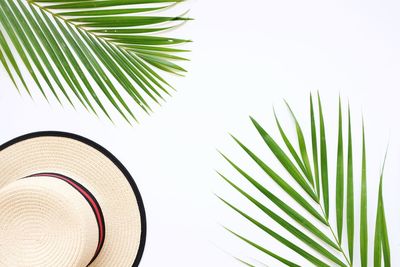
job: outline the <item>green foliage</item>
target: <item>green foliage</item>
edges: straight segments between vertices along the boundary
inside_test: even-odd
[[[269,200],[269,204],[263,203],[222,174],[218,173],[224,180],[252,205],[256,207],[265,215],[280,225],[280,230],[273,229],[267,224],[257,220],[247,212],[240,209],[225,199],[220,198],[224,203],[256,227],[308,261],[313,266],[353,266],[354,260],[355,236],[355,218],[354,205],[360,204],[360,212],[358,216],[360,224],[359,237],[360,258],[361,266],[367,266],[369,246],[368,227],[374,226],[367,218],[368,203],[367,186],[367,154],[364,124],[362,128],[362,153],[359,158],[362,168],[360,172],[360,186],[361,196],[357,201],[354,197],[353,143],[350,107],[348,111],[347,121],[348,129],[347,141],[344,137],[344,120],[341,101],[339,101],[337,145],[336,155],[335,200],[329,198],[330,191],[328,169],[328,155],[325,122],[321,100],[318,94],[318,112],[315,112],[314,100],[311,94],[310,99],[310,141],[312,154],[308,153],[307,143],[301,127],[292,109],[288,106],[296,126],[298,150],[293,144],[276,116],[276,123],[288,153],[278,143],[255,119],[251,118],[252,122],[265,144],[288,173],[280,175],[266,162],[261,159],[238,139],[233,136],[234,140],[244,151],[282,191],[281,195],[264,186],[255,178],[250,175],[224,154],[221,154],[235,170],[256,189]],[[383,199],[383,169],[382,169],[376,213],[374,245],[374,266],[381,266],[383,261],[385,266],[390,266],[390,251]],[[287,266],[301,266],[287,255],[283,255],[273,252],[273,245],[265,246],[257,243],[234,231],[228,230],[244,242]],[[336,204],[334,225],[329,215],[329,208],[331,203]],[[281,216],[268,205],[272,204],[286,215]],[[293,208],[285,199],[294,202],[301,208]],[[290,178],[296,184],[295,188],[287,182]],[[347,154],[345,157],[345,142],[347,142]],[[347,232],[347,238],[342,238]],[[287,238],[287,233],[293,237]]]
[[[177,27],[188,19],[184,17],[156,16],[153,12],[162,11],[184,1],[182,0],[1,0],[0,5],[0,60],[16,87],[22,87],[30,94],[26,79],[22,74],[21,66],[18,62],[18,57],[46,100],[49,93],[61,103],[67,101],[73,106],[77,100],[87,109],[97,114],[99,109],[110,119],[104,100],[113,107],[128,121],[136,118],[129,103],[130,100],[147,113],[151,112],[151,103],[161,103],[173,88],[159,75],[159,70],[180,75],[186,71],[175,62],[187,59],[176,55],[186,51],[173,46],[189,41],[181,39],[165,37],[160,33]]]

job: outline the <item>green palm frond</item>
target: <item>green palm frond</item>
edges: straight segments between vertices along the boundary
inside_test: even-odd
[[[176,54],[188,51],[174,47],[189,40],[161,36],[162,32],[175,28],[188,19],[183,16],[167,16],[155,15],[154,12],[162,12],[184,0],[1,0],[0,5],[0,60],[6,71],[17,88],[22,87],[31,95],[19,61],[21,61],[36,85],[46,99],[52,94],[60,103],[67,101],[73,106],[77,100],[87,109],[97,114],[100,109],[110,119],[107,105],[113,106],[128,122],[135,117],[130,101],[135,102],[137,107],[147,113],[151,112],[151,104],[163,101],[173,88],[160,75],[160,71],[181,75],[186,71],[176,63],[186,59]]]
[[[362,152],[358,159],[362,166],[359,183],[361,194],[360,199],[355,199],[354,193],[353,138],[350,108],[348,108],[348,116],[343,117],[342,104],[339,100],[336,164],[335,190],[333,194],[330,190],[329,166],[325,122],[322,103],[318,94],[318,111],[316,112],[312,94],[310,100],[310,137],[307,142],[303,131],[292,109],[287,105],[295,124],[297,136],[297,146],[290,139],[275,113],[276,123],[282,140],[287,148],[282,147],[255,119],[251,118],[252,122],[265,144],[280,163],[287,174],[280,174],[247,147],[243,142],[232,136],[234,140],[262,171],[281,189],[280,193],[262,184],[261,180],[252,176],[228,157],[221,153],[227,161],[248,183],[262,194],[269,202],[260,200],[221,173],[217,173],[250,204],[259,209],[261,213],[279,225],[279,230],[255,218],[247,211],[241,209],[220,196],[220,200],[260,230],[300,256],[314,266],[336,266],[349,267],[355,265],[355,247],[359,248],[360,266],[364,267],[372,265],[368,261],[370,248],[373,244],[373,266],[390,266],[390,248],[383,199],[383,168],[381,173],[376,214],[375,226],[368,220],[367,167],[367,152],[364,125],[362,127]],[[283,255],[273,251],[275,246],[267,246],[256,242],[235,231],[227,230],[249,245],[286,266],[302,266],[288,255]],[[355,224],[356,220],[360,222],[359,233],[359,244],[356,244],[356,238]],[[373,243],[368,236],[369,227],[374,227],[375,233]],[[355,214],[355,205],[360,205],[360,214]],[[344,134],[344,125],[348,126],[347,135]],[[308,149],[307,143],[311,144],[311,149]],[[297,209],[289,203],[294,202]],[[274,209],[280,210],[279,214]],[[335,210],[330,209],[331,205]],[[335,198],[331,199],[332,194]]]

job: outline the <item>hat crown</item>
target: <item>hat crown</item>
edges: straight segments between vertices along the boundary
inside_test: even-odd
[[[65,181],[46,175],[38,175],[17,180],[0,189],[0,258],[6,266],[87,266],[93,258],[97,250],[99,241],[99,230],[95,214],[90,204],[78,190]]]

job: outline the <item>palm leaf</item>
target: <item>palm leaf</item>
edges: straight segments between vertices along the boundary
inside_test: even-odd
[[[311,93],[310,95],[310,123],[312,139],[312,146],[313,156],[314,170],[315,184],[315,188],[317,192],[318,200],[320,197],[320,174],[319,170],[318,151],[318,147],[317,136],[316,127],[315,114],[313,100]]]
[[[287,103],[296,127],[298,146],[297,151],[275,113],[275,119],[281,137],[286,146],[288,154],[256,119],[250,118],[263,141],[285,170],[287,174],[279,174],[237,138],[232,136],[235,141],[244,151],[282,191],[277,193],[261,184],[258,178],[252,176],[227,156],[221,153],[227,162],[252,186],[260,192],[265,199],[259,200],[223,174],[218,172],[224,181],[252,205],[277,224],[277,229],[255,218],[245,209],[241,209],[224,198],[218,197],[221,201],[251,224],[300,256],[314,266],[339,266],[348,267],[353,266],[354,258],[354,223],[355,219],[354,208],[354,196],[353,143],[350,107],[348,109],[348,117],[343,116],[341,99],[339,103],[336,160],[336,191],[334,205],[336,209],[334,225],[329,217],[328,150],[322,101],[318,94],[318,119],[314,110],[313,97],[310,98],[310,115],[312,155],[308,153],[306,137],[293,111]],[[383,168],[382,168],[376,213],[374,245],[374,266],[390,266],[390,248],[383,199]],[[367,218],[367,156],[365,132],[363,125],[362,130],[362,153],[359,158],[362,165],[360,185],[361,191],[360,203],[361,207],[359,216],[360,220],[360,261],[363,266],[367,266],[367,261],[369,248],[368,237],[368,225],[372,225]],[[246,243],[286,266],[302,266],[288,255],[284,256],[274,251],[273,246],[258,244],[236,231],[228,230]],[[289,199],[300,207],[295,208],[282,199]],[[295,188],[286,182],[290,179],[299,186]],[[344,125],[348,125],[348,133],[346,141],[344,133],[345,129]],[[275,212],[271,205],[281,211],[283,215]],[[347,147],[347,159],[345,162],[345,147]],[[319,121],[319,136],[317,135],[318,127],[316,121]],[[343,239],[344,232],[347,232],[347,239]],[[322,198],[318,197],[321,190]],[[348,123],[344,124],[347,117]]]
[[[22,68],[26,69],[43,96],[48,99],[50,94],[60,103],[67,102],[74,106],[78,102],[87,109],[96,114],[100,111],[110,118],[108,106],[113,107],[126,121],[135,120],[138,108],[149,114],[152,110],[152,103],[160,104],[173,88],[160,76],[160,71],[182,75],[186,70],[176,63],[187,59],[177,55],[185,51],[174,46],[189,41],[184,39],[164,37],[162,32],[176,28],[188,19],[183,16],[164,16],[155,14],[182,2],[183,0],[37,0],[2,0],[0,4],[0,61],[17,89],[22,85],[28,93],[27,78],[22,75]],[[21,68],[19,61],[23,63]]]
[[[367,183],[366,156],[365,129],[363,123],[362,138],[362,167],[361,174],[362,172],[361,183],[361,189],[360,212],[360,244],[361,266],[363,267],[368,265],[368,231],[367,210],[368,212],[367,203]]]
[[[328,220],[329,218],[329,185],[328,166],[327,149],[325,129],[325,125],[323,112],[320,95],[318,95],[319,118],[320,126],[320,154],[321,176],[321,182],[323,197],[323,204],[325,216]]]
[[[380,267],[382,263],[382,256],[383,254],[384,266],[389,267],[391,266],[390,255],[390,250],[388,234],[387,229],[387,225],[385,215],[383,196],[383,174],[385,166],[384,162],[381,173],[379,187],[378,201],[377,208],[375,229],[374,248],[374,266]],[[386,157],[385,160],[386,163]]]
[[[344,197],[344,170],[343,147],[343,129],[342,114],[342,110],[341,101],[339,101],[339,115],[338,122],[339,126],[338,135],[337,161],[336,182],[336,208],[337,230],[339,242],[340,244],[342,239],[343,223],[343,219]]]
[[[350,106],[348,109],[348,140],[347,173],[347,191],[346,198],[347,202],[346,207],[346,218],[348,246],[348,252],[351,264],[353,262],[354,256],[353,251],[354,253],[354,193],[353,170],[353,159],[352,130],[351,117]]]

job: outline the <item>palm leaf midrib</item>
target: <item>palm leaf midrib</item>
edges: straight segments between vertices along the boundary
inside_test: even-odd
[[[110,38],[101,34],[96,33],[96,31],[92,30],[87,30],[87,29],[84,24],[79,24],[79,23],[73,20],[65,18],[63,15],[59,14],[44,6],[40,5],[37,1],[33,0],[27,0],[28,3],[33,6],[38,8],[46,13],[50,14],[52,17],[72,26],[79,31],[83,31],[87,34],[88,34],[98,39],[100,39],[111,45],[118,47],[120,49],[122,49],[127,52],[135,52],[135,54],[139,54],[140,55],[142,53],[137,53],[135,48],[127,49],[126,45],[121,44],[117,42],[112,41],[112,38]],[[177,19],[183,19],[183,17],[179,16],[178,15]],[[178,60],[182,60],[184,58],[182,58]],[[166,8],[168,7],[164,7],[162,8]]]
[[[306,156],[298,162],[300,168],[304,175],[309,178],[312,182],[309,182],[310,187],[311,186],[316,199],[312,199],[317,203],[321,217],[324,219],[324,223],[329,230],[332,236],[337,247],[336,249],[341,253],[345,260],[348,267],[352,267],[353,265],[349,259],[343,247],[343,243],[339,241],[338,235],[335,231],[330,222],[329,217],[326,211],[323,206],[325,204],[321,202],[321,197],[318,193],[317,183],[315,182],[318,174],[313,175],[310,166],[309,168],[309,163],[303,161],[305,158],[308,159],[307,151]],[[298,134],[302,135],[302,131],[296,118],[292,110],[287,102],[285,102],[290,112],[294,119],[296,124],[296,128],[298,129]],[[276,120],[282,134],[284,133],[278,122],[276,115],[275,116]],[[289,140],[287,145],[291,145]],[[295,150],[292,152],[297,153]]]
[[[349,259],[344,249],[342,244],[339,240],[337,235],[329,220],[329,217],[324,207],[324,203],[321,203],[321,196],[318,194],[316,186],[318,184],[315,182],[318,178],[313,176],[311,169],[305,161],[304,163],[304,159],[308,159],[307,151],[301,159],[297,156],[297,152],[293,148],[291,142],[286,138],[275,113],[275,118],[279,129],[281,134],[285,141],[285,143],[291,152],[295,157],[300,159],[297,162],[301,171],[307,179],[304,180],[312,191],[311,199],[318,205],[319,209],[319,215],[323,218],[324,222],[323,222],[329,230],[333,237],[338,249],[337,249],[342,255],[344,257],[348,267],[352,267],[352,264]],[[286,104],[295,122],[298,136],[299,136],[299,144],[304,140],[301,128],[297,120],[288,103]],[[265,134],[268,135],[254,119],[252,119],[253,123],[254,123],[265,140]],[[346,266],[344,262],[342,266]]]
[[[318,177],[324,173],[319,169],[320,165],[317,161],[314,171],[314,176],[311,170],[307,148],[305,144],[303,133],[300,125],[296,117],[289,104],[285,100],[285,103],[289,111],[295,122],[299,145],[300,147],[302,156],[299,162],[297,162],[302,172],[309,179],[303,179],[309,182],[309,184],[313,191],[315,198],[311,198],[318,204],[320,214],[324,219],[324,223],[329,230],[337,246],[336,250],[340,252],[344,258],[348,267],[352,267],[353,265],[346,253],[342,243],[338,237],[340,234],[335,231],[329,220],[329,210],[327,210],[325,202],[321,202],[322,199],[319,190],[317,180],[323,177]],[[321,138],[320,143],[321,151],[320,155],[322,163],[324,161],[323,157],[326,157],[326,153],[325,134],[325,124],[323,116],[320,98],[318,97],[320,123],[320,130]],[[342,124],[341,100],[339,100],[339,131],[338,150],[343,149],[342,130],[341,128]],[[276,121],[282,136],[284,133],[275,114]],[[311,117],[314,113],[312,102],[312,97],[310,105],[311,107]],[[287,148],[293,147],[288,139],[286,142]],[[292,156],[297,156],[297,152],[293,149],[292,154],[296,153]],[[311,125],[312,131],[316,130]],[[326,171],[326,176],[327,175],[327,168]]]
[[[178,62],[188,59],[176,55],[188,51],[173,46],[190,41],[185,39],[172,38],[159,33],[176,28],[190,19],[182,16],[174,16],[155,14],[180,3],[184,0],[110,0],[98,1],[86,0],[78,1],[56,0],[7,0],[0,2],[1,12],[0,57],[0,62],[7,72],[16,88],[19,90],[18,79],[29,94],[31,89],[26,86],[25,79],[20,68],[25,67],[42,95],[47,99],[47,93],[51,93],[59,103],[66,101],[73,106],[77,100],[87,109],[96,114],[100,110],[112,121],[108,108],[102,101],[107,101],[129,123],[133,120],[137,121],[135,106],[149,115],[153,112],[151,104],[161,104],[174,88],[161,75],[160,71],[181,76],[187,71]],[[17,64],[17,55],[24,62],[21,66]],[[98,5],[105,7],[100,9],[92,9]],[[70,94],[77,96],[71,100]],[[60,93],[66,98],[59,98]],[[131,102],[137,105],[131,106]]]
[[[321,201],[322,198],[318,195],[317,191],[316,184],[315,182],[311,183],[306,179],[308,183],[308,185],[312,188],[313,192],[315,198],[310,198],[315,201],[319,209],[320,214],[324,221],[325,226],[329,229],[330,232],[337,247],[336,250],[340,252],[344,258],[346,262],[347,265],[343,266],[351,267],[353,266],[343,246],[343,243],[339,241],[339,240],[338,236],[330,222],[329,217],[326,212]],[[309,176],[313,180],[311,181],[315,181],[314,177],[311,171],[307,173],[307,170],[305,166],[304,167],[305,162],[300,159],[302,162],[303,166],[299,166],[301,170],[306,177]],[[279,125],[279,123],[277,120],[277,124]],[[290,143],[286,144],[290,146]],[[296,118],[295,121],[297,122]]]
[[[343,266],[352,267],[353,265],[350,260],[343,246],[343,243],[339,241],[338,235],[335,231],[333,226],[331,225],[327,211],[324,207],[324,203],[320,201],[323,200],[318,192],[316,180],[320,178],[315,177],[321,172],[313,174],[311,170],[310,163],[304,161],[309,158],[306,151],[304,156],[297,162],[301,171],[307,179],[303,179],[308,182],[308,185],[312,188],[314,197],[310,198],[315,201],[319,209],[320,214],[324,221],[325,226],[328,228],[332,236],[337,247],[336,250],[340,252],[344,258],[346,262]],[[285,101],[286,105],[289,109],[290,113],[294,119],[299,137],[299,144],[300,142],[300,138],[304,140],[301,128],[292,110],[287,102]],[[275,118],[280,131],[283,136],[284,132],[280,125],[275,113]],[[293,147],[289,140],[286,140],[286,144],[288,148]],[[296,150],[292,150],[291,153],[297,153],[294,155],[298,155]]]
[[[317,200],[313,199],[319,208],[318,214],[319,214],[323,224],[328,228],[334,240],[332,241],[337,247],[332,247],[341,254],[342,254],[345,259],[346,263],[339,259],[340,263],[336,262],[343,267],[351,267],[353,266],[344,250],[343,245],[339,241],[337,235],[334,230],[327,216],[319,197],[318,196]],[[246,193],[220,173],[218,173],[221,177],[233,187],[243,195],[254,203],[256,202],[259,205],[263,206],[264,209],[268,209],[263,205]],[[250,176],[228,158],[228,157],[221,153],[222,156],[237,170],[245,177],[248,179],[252,179]],[[251,220],[251,217],[249,217],[243,212],[238,209],[225,200],[220,198],[222,201],[235,210],[240,214],[249,220]],[[247,149],[238,139],[232,136],[237,143],[245,150]],[[253,219],[252,223],[256,222],[258,227],[262,224]],[[261,185],[259,183],[259,187],[256,187],[260,190]],[[258,183],[255,180],[254,183]],[[274,215],[278,217],[278,215]]]
[[[319,118],[319,138],[317,138],[317,131],[313,101],[310,96],[310,106],[312,141],[312,162],[310,159],[302,130],[294,114],[288,106],[295,123],[300,154],[288,138],[276,115],[275,119],[281,136],[290,153],[280,146],[275,140],[256,120],[250,117],[253,124],[264,142],[286,172],[288,177],[295,182],[296,188],[290,185],[266,163],[235,137],[231,135],[234,140],[263,171],[270,178],[301,208],[302,212],[292,208],[287,204],[274,192],[263,186],[226,156],[222,152],[221,154],[234,169],[277,207],[294,221],[290,223],[283,217],[254,198],[248,193],[220,173],[219,174],[225,181],[266,215],[281,226],[288,233],[321,257],[320,259],[290,240],[268,226],[252,217],[245,211],[241,210],[222,198],[223,202],[260,229],[314,265],[327,267],[331,266],[352,267],[354,258],[354,210],[352,129],[349,105],[348,110],[347,164],[345,160],[342,109],[341,99],[339,97],[339,118],[336,175],[336,227],[330,222],[329,209],[329,179],[325,126],[320,98],[318,94]],[[366,140],[363,122],[362,128],[361,187],[364,194],[359,203],[364,213],[360,212],[360,246],[361,266],[367,266],[368,243],[367,202],[366,187],[367,183],[366,176]],[[374,261],[379,262],[383,253],[385,260],[385,264],[390,264],[390,251],[383,207],[382,190],[381,185],[379,194],[380,200],[377,210],[375,233]],[[262,246],[257,244],[230,230],[238,237],[247,243],[286,265],[299,267],[299,265],[287,259],[282,260],[282,257]],[[342,242],[344,223],[346,221],[347,233],[347,242]],[[321,224],[315,227],[310,218],[317,219]],[[329,229],[330,234],[324,233],[319,229]],[[345,171],[347,167],[347,182],[345,178]],[[315,163],[312,171],[310,162]],[[383,177],[383,168],[381,174],[381,184]],[[304,212],[311,217],[303,216]],[[323,245],[329,246],[329,251]],[[344,186],[345,181],[347,185],[345,190]],[[320,195],[319,189],[323,189]],[[325,260],[330,261],[329,265]],[[304,229],[308,233],[303,233]]]
[[[352,267],[353,265],[349,259],[349,258],[343,247],[343,243],[339,241],[338,235],[337,235],[328,218],[327,217],[325,210],[324,210],[321,202],[319,197],[318,202],[317,202],[321,212],[325,220],[326,225],[329,229],[334,239],[334,241],[338,247],[339,249],[339,251],[345,259],[346,263],[348,267]]]

